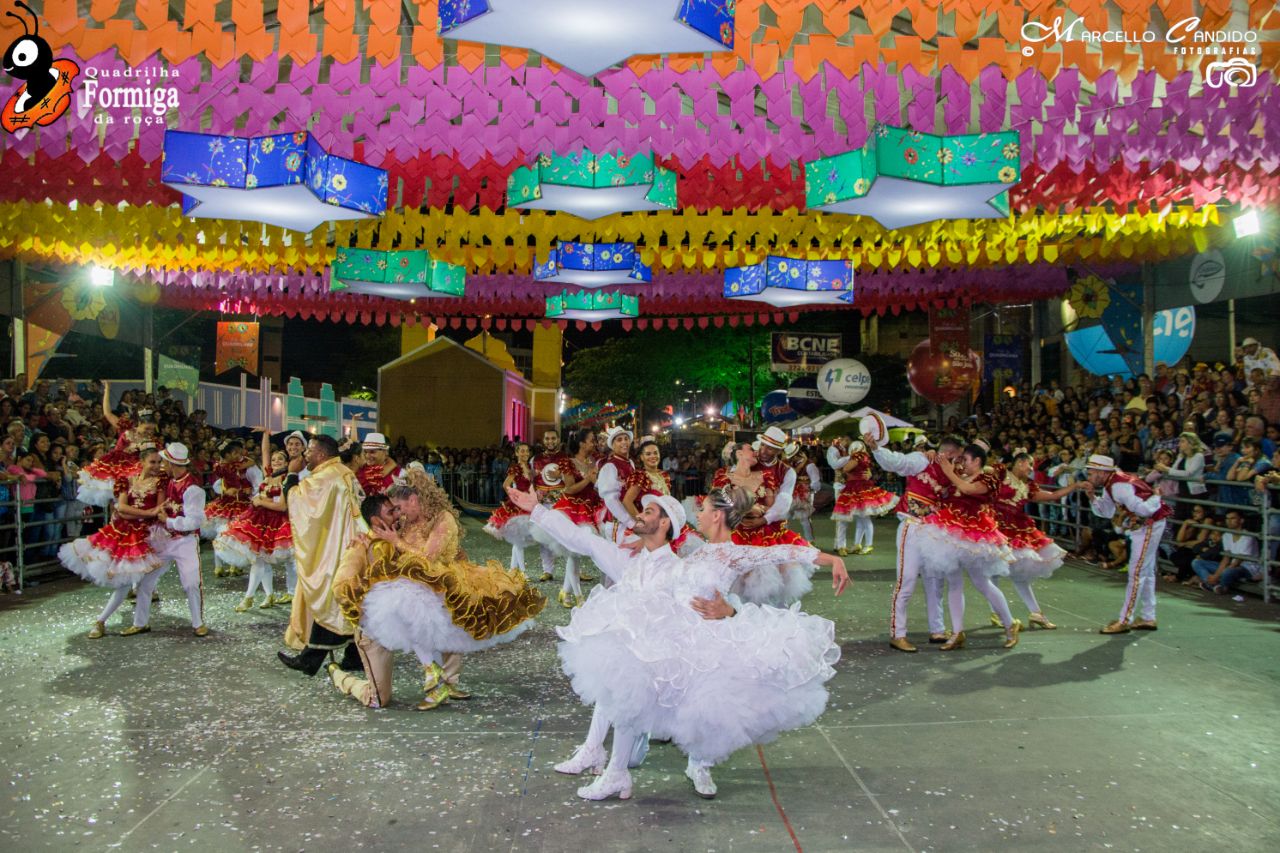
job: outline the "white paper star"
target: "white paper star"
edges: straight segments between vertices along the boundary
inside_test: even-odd
[[[564,186],[544,182],[541,186],[541,198],[520,201],[510,205],[516,208],[561,211],[586,220],[593,220],[619,212],[646,211],[663,211],[671,208],[648,200],[647,195],[652,189],[652,184],[595,188]]]
[[[728,50],[724,44],[688,26],[676,18],[680,0],[489,0],[490,11],[445,32],[445,38],[529,48],[588,78],[634,55],[677,53],[703,53]]]
[[[356,220],[375,218],[374,214],[325,203],[320,200],[303,184],[246,189],[171,183],[167,185],[200,202],[185,215],[200,218],[255,221],[308,233],[327,221]]]
[[[994,219],[1007,217],[989,202],[1012,185],[1003,183],[992,183],[942,186],[898,178],[880,176],[873,182],[867,195],[851,200],[817,207],[824,212],[861,215],[874,219],[887,229],[898,229],[942,219]]]

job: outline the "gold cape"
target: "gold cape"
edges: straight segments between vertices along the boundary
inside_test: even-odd
[[[518,570],[508,570],[494,560],[482,566],[458,557],[456,522],[449,518],[441,525],[444,541],[440,549],[431,549],[442,556],[434,560],[418,550],[400,551],[386,541],[374,540],[367,546],[357,546],[347,555],[333,585],[335,597],[350,626],[359,626],[364,597],[376,584],[399,579],[413,580],[441,595],[452,622],[476,640],[484,640],[507,632],[541,612],[547,600]]]
[[[340,561],[351,544],[368,530],[359,512],[359,486],[354,476],[340,459],[332,458],[321,464],[288,495],[288,507],[297,572],[297,589],[285,638],[286,645],[295,649],[305,648],[313,621],[334,632],[345,635],[352,632],[332,594],[332,583]]]

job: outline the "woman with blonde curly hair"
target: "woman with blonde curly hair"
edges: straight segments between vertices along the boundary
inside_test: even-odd
[[[333,665],[329,671],[335,686],[370,707],[384,707],[391,697],[391,651],[413,652],[425,668],[425,697],[417,709],[429,710],[450,699],[467,699],[471,695],[458,684],[462,652],[477,651],[510,641],[529,628],[547,601],[518,570],[508,570],[495,561],[481,566],[468,560],[461,548],[462,529],[449,498],[422,469],[415,466],[406,472],[406,481],[364,501],[360,509],[371,529],[369,541],[346,559],[334,580],[333,593],[347,620],[357,628],[357,643],[369,680],[360,679]]]

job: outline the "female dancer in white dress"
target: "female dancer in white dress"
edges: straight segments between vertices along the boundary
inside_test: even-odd
[[[697,524],[708,542],[687,559],[676,558],[669,548],[673,528],[682,527],[684,511],[673,498],[648,495],[633,530],[645,544],[634,560],[628,552],[596,536],[586,536],[559,514],[537,507],[533,493],[511,496],[533,510],[532,520],[575,549],[588,548],[598,565],[616,579],[613,587],[595,589],[567,627],[559,628],[561,663],[582,701],[595,706],[587,741],[556,771],[572,774],[605,766],[603,739],[611,725],[614,731],[611,757],[600,779],[577,791],[583,799],[629,798],[633,789],[628,766],[636,741],[646,733],[675,742],[690,758],[686,772],[701,797],[716,795],[709,769],[743,746],[771,741],[781,732],[813,723],[826,707],[828,681],[840,654],[831,621],[792,610],[734,601],[731,590],[743,576],[756,570],[777,571],[778,564],[819,559],[815,548],[791,545],[756,547],[732,544],[731,531],[755,502],[743,489],[716,488],[704,499]],[[829,558],[837,595],[849,580],[837,558]]]

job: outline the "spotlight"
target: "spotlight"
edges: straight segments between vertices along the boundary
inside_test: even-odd
[[[714,416],[716,412],[715,408],[709,405],[706,410],[706,414],[709,416]]]
[[[114,274],[113,270],[99,266],[94,266],[90,268],[89,275],[90,283],[96,287],[109,287],[113,286],[114,280]]]
[[[1233,223],[1234,228],[1237,238],[1241,238],[1257,234],[1260,230],[1260,221],[1256,210],[1250,210],[1234,218]]]
[[[678,427],[682,427],[685,421],[683,417],[675,417],[675,425]]]

